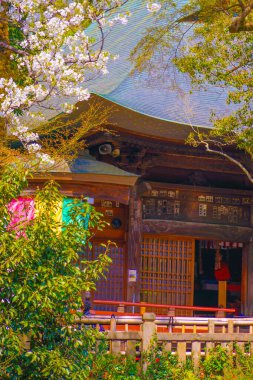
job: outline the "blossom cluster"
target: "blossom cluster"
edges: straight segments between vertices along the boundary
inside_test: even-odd
[[[15,65],[17,72],[23,74],[23,80],[18,82],[12,78],[0,78],[0,117],[7,119],[8,129],[13,135],[17,136],[27,150],[46,160],[46,156],[40,152],[39,136],[27,126],[27,119],[35,115],[34,110],[49,110],[56,114],[62,112],[71,112],[73,108],[72,103],[88,99],[90,95],[87,83],[91,75],[108,74],[108,61],[115,58],[103,49],[105,34],[104,28],[111,28],[115,23],[120,22],[126,24],[130,14],[118,9],[128,0],[98,0],[91,2],[84,0],[63,0],[59,2],[53,2],[49,0],[8,0],[8,7],[0,9],[3,15],[4,11],[9,23],[20,31],[21,38],[18,42],[19,49],[11,47],[11,54],[10,59]],[[97,37],[87,35],[86,30],[91,23],[96,23],[99,32]],[[148,3],[148,11],[153,12],[159,11],[159,5],[155,3]]]
[[[158,12],[161,8],[161,4],[159,3],[153,2],[155,3],[149,2],[147,4],[147,8],[149,12],[154,13]]]

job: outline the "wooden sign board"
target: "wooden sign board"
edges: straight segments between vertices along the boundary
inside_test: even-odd
[[[219,192],[216,188],[214,192],[210,192],[187,189],[178,189],[172,188],[154,188],[145,194],[142,199],[142,203],[143,207],[142,211],[143,219],[160,220],[171,220],[218,224],[251,227],[251,211],[252,197],[248,195],[226,194]]]

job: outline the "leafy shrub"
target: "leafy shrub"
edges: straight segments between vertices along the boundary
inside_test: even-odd
[[[105,353],[104,355],[97,356],[96,360],[93,366],[92,365],[92,370],[90,375],[89,380],[103,380],[101,379],[110,380],[141,380],[141,368],[140,363],[136,362],[135,358],[115,355]]]
[[[214,348],[214,349],[210,350],[209,355],[205,357],[205,360],[203,361],[201,366],[204,372],[206,379],[213,379],[224,374],[224,368],[228,365],[229,359],[229,357],[228,350],[219,345]]]
[[[245,355],[238,346],[235,346],[235,356],[229,360],[229,364],[224,368],[224,380],[252,380],[253,378],[253,359],[250,355]]]
[[[32,380],[36,379],[69,380],[83,380],[89,378],[90,369],[97,357],[94,353],[97,340],[102,338],[96,330],[91,328],[83,329],[79,328],[76,318],[80,317],[82,313],[78,312],[82,307],[81,291],[95,289],[95,284],[109,264],[110,260],[106,252],[93,261],[82,260],[79,253],[84,251],[84,243],[88,241],[92,233],[90,229],[99,228],[104,224],[99,221],[100,216],[96,211],[80,200],[73,200],[70,216],[70,221],[66,223],[59,222],[55,216],[63,198],[55,182],[49,182],[40,190],[36,191],[35,198],[39,206],[33,219],[18,218],[14,229],[10,227],[13,216],[7,206],[11,201],[17,199],[27,186],[27,172],[16,167],[10,167],[3,172],[0,179],[0,342],[0,380]],[[87,216],[88,208],[90,217],[89,228],[86,228],[84,222]],[[84,269],[76,264],[80,259]],[[24,344],[25,337],[29,338],[29,344]],[[105,351],[101,347],[100,354]]]
[[[142,364],[133,358],[111,355],[102,350],[100,351],[92,365],[92,368],[88,380],[181,380],[253,380],[253,359],[240,351],[237,346],[233,356],[230,356],[227,350],[219,345],[213,349],[200,365],[198,371],[194,371],[190,358],[183,364],[179,362],[178,357],[170,352],[166,352],[162,347],[158,345],[156,339],[154,339],[152,345],[148,351],[142,355]],[[145,366],[146,371],[143,371],[141,366],[144,362],[148,364]]]
[[[194,373],[191,361],[187,360],[185,364],[179,362],[177,355],[174,355],[170,352],[166,351],[163,347],[158,344],[156,337],[155,336],[152,343],[150,348],[143,356],[143,360],[146,364],[146,371],[144,375],[143,373],[143,378],[149,380],[183,380],[181,379],[190,380],[198,380]]]

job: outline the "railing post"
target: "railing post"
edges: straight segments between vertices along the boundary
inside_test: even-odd
[[[142,352],[144,352],[148,350],[149,348],[153,337],[156,332],[156,328],[155,321],[156,315],[153,313],[144,313],[142,317],[143,321],[142,330]],[[145,372],[147,368],[147,363],[143,363],[143,371]]]
[[[156,327],[155,322],[156,315],[153,313],[144,313],[142,319],[143,319],[142,332],[142,350],[145,351],[149,348],[152,338],[154,335],[156,331]]]
[[[146,313],[146,306],[140,306],[140,314],[144,315],[142,314]],[[140,304],[143,304],[145,302],[140,302]]]
[[[128,340],[126,344],[126,354],[129,356],[136,357],[136,341],[134,340]]]
[[[175,308],[169,308],[168,311],[169,323],[168,328],[168,332],[171,333],[172,333],[173,324],[174,322],[175,312]]]
[[[111,341],[110,348],[110,352],[114,354],[120,354],[121,350],[121,342],[118,340],[116,340],[112,339]],[[110,327],[110,331],[115,333],[116,336],[116,320],[115,316],[112,316],[111,318]]]
[[[199,364],[201,353],[201,343],[197,341],[193,341],[192,344],[192,358],[193,364],[195,371],[197,371]]]
[[[231,334],[231,342],[228,343],[228,350],[231,355],[233,352],[233,342],[234,326],[234,322],[231,318],[229,321],[228,319],[228,331],[227,331],[230,336]]]
[[[208,320],[208,333],[210,334],[214,334],[215,330],[215,327],[214,320]],[[208,356],[210,352],[211,349],[213,349],[214,345],[212,342],[206,342],[206,355]]]
[[[125,308],[124,304],[119,304],[117,308],[117,312],[124,313],[125,312]]]
[[[177,345],[177,351],[178,357],[180,362],[185,363],[186,361],[186,342],[178,342]]]
[[[218,318],[225,318],[225,312],[223,310],[219,310],[215,313],[215,317]],[[219,305],[219,308],[223,308],[223,306],[221,305]]]

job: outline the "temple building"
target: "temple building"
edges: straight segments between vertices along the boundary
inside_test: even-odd
[[[210,86],[206,91],[194,90],[189,94],[190,85],[185,77],[177,72],[168,70],[167,79],[151,81],[147,73],[131,73],[132,66],[127,57],[140,38],[144,27],[151,26],[152,18],[141,0],[134,0],[125,5],[132,14],[127,25],[117,25],[105,40],[105,49],[120,56],[109,66],[109,75],[100,77],[91,82],[92,100],[104,106],[114,106],[105,131],[91,131],[86,137],[87,149],[82,152],[70,168],[54,174],[56,180],[61,184],[63,192],[68,196],[78,196],[83,195],[94,198],[94,205],[103,213],[109,227],[95,235],[92,249],[86,254],[95,257],[103,250],[99,243],[110,240],[117,243],[110,251],[113,261],[106,279],[101,280],[93,297],[99,299],[174,305],[226,306],[236,301],[240,304],[240,311],[246,315],[253,315],[253,276],[252,209],[253,199],[252,186],[246,177],[235,164],[218,155],[207,153],[203,147],[194,148],[185,142],[193,126],[207,131],[211,126],[210,113],[214,112],[220,116],[232,110],[226,103],[226,93]],[[250,171],[252,166],[243,153],[234,149],[229,152],[234,158],[244,161]],[[89,104],[85,102],[79,104],[76,113],[84,112]],[[41,178],[35,178],[30,186],[36,186]],[[179,315],[191,315],[191,312],[178,311]]]
[[[195,148],[185,144],[185,140],[192,127],[188,125],[154,118],[117,105],[110,121],[110,133],[102,131],[92,132],[87,136],[88,151],[97,164],[102,162],[115,168],[115,172],[120,169],[128,181],[129,201],[120,200],[122,184],[119,177],[115,180],[118,184],[118,193],[111,191],[110,195],[106,194],[106,185],[101,193],[95,196],[95,205],[102,211],[110,226],[106,230],[95,237],[94,251],[101,240],[114,240],[118,246],[112,252],[113,263],[106,279],[100,283],[94,297],[100,299],[175,305],[224,306],[241,301],[241,311],[248,315],[251,313],[252,285],[252,242],[252,194],[251,185],[243,173],[232,163],[222,157],[206,153],[203,148]],[[107,106],[110,102],[102,98],[100,102]],[[239,158],[240,152],[230,152]],[[83,182],[83,193],[87,190]],[[129,172],[136,176],[129,178]],[[92,195],[87,186],[88,196]],[[181,316],[186,313],[178,311]]]

